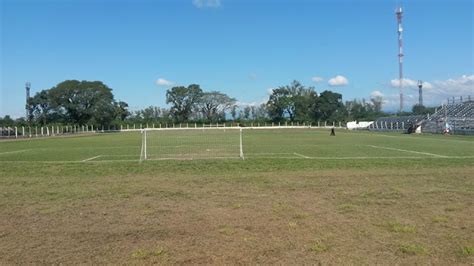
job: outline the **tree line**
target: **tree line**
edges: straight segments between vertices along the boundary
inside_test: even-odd
[[[205,91],[197,84],[173,87],[166,91],[166,103],[171,107],[167,108],[152,106],[140,110],[130,111],[128,103],[115,99],[111,88],[100,81],[88,81],[66,80],[49,89],[40,91],[30,98],[27,104],[31,116],[14,120],[7,116],[0,118],[0,126],[17,125],[32,125],[65,124],[107,126],[129,123],[178,123],[189,122],[212,123],[229,121],[240,122],[248,121],[271,122],[303,122],[336,121],[373,120],[386,114],[382,112],[382,97],[374,97],[368,100],[354,100],[343,102],[341,94],[328,90],[318,93],[314,87],[308,87],[296,81],[272,90],[267,102],[259,104],[239,104],[236,99],[218,91]],[[423,106],[414,106],[412,114],[423,114],[433,111]]]

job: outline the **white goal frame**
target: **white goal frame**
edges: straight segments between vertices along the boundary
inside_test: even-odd
[[[241,127],[195,127],[193,128],[189,127],[184,128],[145,128],[141,130],[142,138],[141,150],[140,155],[140,162],[147,160],[149,157],[147,151],[147,132],[150,131],[191,131],[198,130],[202,131],[211,130],[220,130],[224,131],[229,130],[239,130],[239,158],[243,160],[245,159],[244,155],[243,146],[243,128]],[[263,127],[258,127],[261,128]]]

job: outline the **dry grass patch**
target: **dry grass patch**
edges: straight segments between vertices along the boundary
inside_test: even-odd
[[[398,222],[388,222],[387,226],[388,228],[391,232],[400,233],[416,233],[416,226],[407,224],[402,224]]]

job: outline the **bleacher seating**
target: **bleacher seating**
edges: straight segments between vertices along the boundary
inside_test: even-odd
[[[421,125],[421,132],[426,133],[441,133],[445,132],[447,122],[452,133],[457,134],[465,134],[474,135],[474,102],[469,96],[467,101],[453,101],[448,104],[441,107],[433,114],[428,115],[404,116],[383,117],[379,118],[367,128],[370,130],[377,131],[402,131],[406,132],[409,128],[417,128]]]
[[[383,117],[379,118],[372,124],[368,128],[369,130],[376,131],[404,131],[413,125],[419,125],[427,117],[423,115],[413,115],[411,116],[405,116]]]
[[[448,104],[437,110],[437,112],[429,116],[422,124],[422,132],[429,133],[443,133],[446,127],[447,122],[454,134],[467,134],[471,135],[474,134],[474,101],[467,101],[453,104]]]

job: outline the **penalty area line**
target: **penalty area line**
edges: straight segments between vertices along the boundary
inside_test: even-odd
[[[103,155],[99,155],[94,157],[93,157],[82,160],[81,162],[86,162],[91,161],[98,158],[102,156]]]
[[[0,152],[0,155],[10,154],[19,153],[25,152],[30,150],[32,149],[22,149],[24,150],[19,150],[4,152]]]
[[[400,149],[396,148],[385,147],[372,145],[366,145],[373,148],[374,148],[390,150],[397,151],[413,153],[418,154],[428,155],[437,157],[442,158],[450,158],[447,156],[436,154],[425,152],[421,152],[409,150]]]
[[[292,153],[295,155],[299,157],[307,159],[311,159],[312,158],[307,156],[294,152],[296,153]]]

